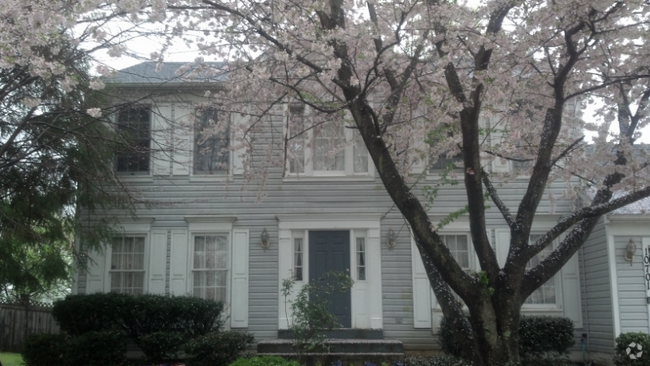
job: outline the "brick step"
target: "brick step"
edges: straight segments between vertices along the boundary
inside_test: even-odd
[[[335,329],[321,332],[324,337],[330,339],[370,339],[383,340],[384,338],[382,329]],[[278,330],[278,339],[294,339],[293,331],[289,330]]]

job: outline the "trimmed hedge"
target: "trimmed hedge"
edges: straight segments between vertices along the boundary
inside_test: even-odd
[[[66,342],[65,346],[64,365],[69,366],[116,366],[126,364],[126,345],[127,337],[123,332],[112,330],[108,331],[91,331],[70,339]]]
[[[234,362],[229,365],[231,366],[300,366],[297,360],[288,360],[278,356],[256,356],[249,358],[239,358]]]
[[[238,358],[247,348],[253,344],[254,338],[252,334],[241,332],[228,331],[224,332],[216,332],[201,336],[188,342],[185,347],[185,351],[188,356],[186,362],[188,366],[227,366]]]
[[[538,316],[523,316],[520,321],[519,338],[519,349],[520,355],[532,356],[553,353],[561,355],[567,353],[569,348],[575,343],[573,322],[570,319],[562,317]],[[438,341],[444,353],[458,358],[461,353],[460,346],[456,343],[451,329],[444,318],[442,318],[438,334]]]
[[[619,366],[650,366],[650,334],[639,332],[629,332],[620,334],[616,339],[615,354],[613,358],[616,365]],[[641,357],[636,357],[639,352],[642,352]],[[628,347],[630,350],[629,355],[627,351]],[[634,358],[630,357],[631,354]]]
[[[224,366],[236,359],[253,343],[253,336],[246,333],[220,331],[223,326],[222,312],[224,308],[223,303],[191,297],[179,297],[149,294],[137,296],[115,293],[98,293],[87,295],[71,295],[55,303],[52,312],[55,319],[70,338],[58,346],[61,364],[76,366],[113,366],[125,363],[126,343],[130,339],[145,353],[147,363],[157,364],[178,361],[182,350],[186,353],[189,365],[201,366],[203,365]],[[26,358],[39,359],[42,350],[27,349]],[[51,365],[54,359],[52,355],[44,365]],[[35,363],[27,366],[42,366]]]
[[[31,334],[26,337],[24,349],[22,355],[26,366],[48,366],[61,364],[62,359],[63,361],[64,346],[66,342],[66,336],[59,334]]]

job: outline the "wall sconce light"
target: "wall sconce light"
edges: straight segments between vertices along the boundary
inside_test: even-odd
[[[637,246],[635,242],[630,238],[630,239],[626,247],[625,256],[625,260],[630,261],[630,266],[634,265],[633,264],[633,258],[636,252],[637,248]]]
[[[387,245],[390,251],[391,250],[392,251],[395,246],[396,242],[396,234],[390,227],[387,236]]]
[[[261,246],[265,251],[269,246],[269,235],[265,227],[262,232],[260,237],[261,241]]]

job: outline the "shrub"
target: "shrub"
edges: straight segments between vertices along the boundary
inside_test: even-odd
[[[48,334],[31,334],[26,339],[22,356],[26,366],[47,366],[60,364],[62,359],[64,347],[66,340],[64,335]]]
[[[71,336],[78,336],[88,332],[112,330],[119,329],[119,323],[117,320],[117,310],[129,305],[132,296],[124,294],[114,293],[98,293],[87,295],[69,295],[63,300],[56,301],[52,309],[52,315],[59,325],[62,331]],[[78,315],[83,313],[83,317]]]
[[[63,331],[72,336],[77,336],[92,331],[101,331],[121,329],[127,332],[137,343],[140,336],[163,331],[183,333],[192,338],[219,330],[223,324],[221,317],[224,305],[213,301],[191,297],[179,297],[149,294],[138,296],[115,293],[97,293],[88,295],[69,295],[63,300],[55,302],[52,313],[55,319],[60,325]],[[83,317],[77,316],[84,313]]]
[[[404,360],[404,365],[407,366],[470,366],[467,362],[458,358],[454,356],[444,355],[446,356],[426,357],[422,357],[418,356],[408,357]]]
[[[245,358],[239,358],[234,362],[229,365],[231,366],[300,366],[297,360],[288,360],[278,356],[255,356],[257,357]]]
[[[617,366],[625,366],[629,365],[640,366],[650,366],[650,354],[646,354],[650,349],[650,334],[640,332],[638,333],[632,332],[620,334],[616,339],[616,345],[614,357],[614,361]],[[636,358],[637,352],[643,352],[642,357]],[[636,359],[632,359],[629,355],[633,355]],[[631,348],[628,355],[627,348]],[[641,349],[637,348],[640,344]]]
[[[163,331],[144,335],[140,337],[140,347],[147,356],[147,361],[150,363],[158,364],[179,359],[179,354],[187,340],[187,336],[181,333]]]
[[[186,344],[185,351],[187,355],[186,362],[188,366],[225,366],[230,364],[243,354],[244,351],[252,344],[254,339],[253,335],[246,333],[230,331],[224,332],[215,332],[193,339]]]
[[[108,331],[100,332],[92,331],[70,339],[67,342],[65,348],[64,364],[67,366],[115,366],[125,364],[126,342],[126,337],[124,333],[119,331]]]
[[[570,319],[562,317],[538,316],[523,316],[520,322],[519,337],[520,335],[520,354],[525,355],[548,353],[566,354],[571,346],[575,343],[573,322]]]
[[[556,354],[561,355],[567,353],[569,348],[575,343],[573,322],[569,318],[544,316],[523,316],[520,321],[519,338],[520,355],[535,356],[550,354]],[[444,318],[440,323],[440,328],[438,334],[438,341],[442,349],[446,354],[457,357],[461,355],[461,350],[454,338],[451,329]]]
[[[444,316],[440,322],[438,334],[438,343],[445,354],[455,357],[461,357],[461,348],[459,344],[455,341],[452,330],[450,326],[447,322]],[[428,366],[426,365],[417,365],[420,366]]]

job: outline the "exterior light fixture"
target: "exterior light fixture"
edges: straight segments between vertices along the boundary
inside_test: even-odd
[[[387,236],[387,245],[390,251],[391,250],[392,251],[395,246],[396,242],[396,233],[390,227]]]
[[[268,232],[265,227],[262,232],[260,237],[261,241],[261,246],[265,251],[269,246],[269,236]]]
[[[637,246],[635,242],[630,238],[630,239],[626,247],[625,256],[625,260],[630,261],[630,266],[634,265],[633,264],[633,258],[636,252],[637,248]]]

